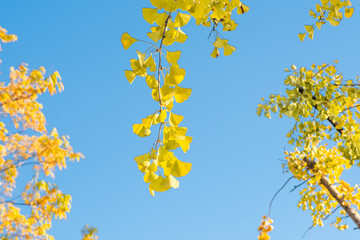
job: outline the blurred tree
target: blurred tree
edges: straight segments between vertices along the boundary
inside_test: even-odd
[[[83,157],[81,153],[75,153],[69,143],[67,136],[60,136],[55,128],[49,133],[46,128],[45,116],[42,112],[42,105],[37,100],[41,94],[48,92],[52,95],[63,90],[63,87],[59,73],[55,72],[47,77],[45,75],[45,70],[42,66],[36,70],[29,70],[26,64],[22,64],[16,69],[12,67],[10,71],[10,79],[0,82],[0,202],[0,239],[54,239],[47,232],[54,218],[64,219],[70,210],[71,202],[71,196],[63,193],[49,178],[53,178],[56,170],[65,168],[67,159],[78,160]],[[0,42],[7,42],[16,41],[17,37],[0,28]],[[17,178],[23,170],[27,175],[31,172],[31,178],[26,182],[16,183]],[[24,166],[33,166],[31,171]]]

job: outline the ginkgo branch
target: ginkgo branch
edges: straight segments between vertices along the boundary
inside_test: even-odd
[[[346,212],[358,227],[360,228],[360,216],[358,212],[346,203],[343,197],[338,191],[336,188],[329,180],[326,176],[321,176],[320,182],[328,191],[331,195]],[[314,170],[315,165],[315,161],[311,160],[306,157],[305,156],[303,160],[306,162],[308,170]]]

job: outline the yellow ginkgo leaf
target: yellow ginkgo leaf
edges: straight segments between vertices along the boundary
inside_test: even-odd
[[[156,69],[156,64],[151,54],[146,60],[145,59],[144,65],[146,68],[150,68],[150,71],[154,72],[158,69]]]
[[[314,31],[313,30],[313,25],[305,25],[306,32],[307,31],[310,35],[310,32]]]
[[[173,52],[167,51],[167,53],[166,58],[170,65],[171,64],[177,64],[178,59],[179,60],[181,53],[181,51],[177,51]]]
[[[178,6],[181,10],[186,11],[188,10],[195,4],[193,0],[178,0],[177,3],[178,1]]]
[[[155,7],[159,9],[160,9],[164,8],[165,4],[165,0],[150,0],[151,4]]]
[[[301,41],[304,41],[306,34],[307,33],[299,33],[298,36]]]
[[[133,124],[133,132],[139,136],[141,137],[145,137],[150,135],[151,133],[150,129],[146,129],[143,124]]]
[[[142,118],[142,123],[145,129],[150,129],[152,125],[155,118],[155,114],[151,115],[149,115],[149,116],[143,119]]]
[[[149,187],[150,194],[154,197],[155,197],[155,193],[154,190]]]
[[[137,164],[142,165],[147,165],[148,167],[147,163],[150,163],[150,154],[148,153],[141,155],[134,158],[134,160],[135,160]]]
[[[329,23],[334,26],[338,26],[340,23],[341,22],[333,19],[331,19],[330,18]]]
[[[321,22],[317,22],[315,23],[317,28],[320,29],[321,29],[321,26],[325,23]]]
[[[183,116],[172,113],[170,113],[170,116],[169,121],[172,126],[178,126],[183,119],[184,118]]]
[[[183,136],[185,137],[181,137],[181,139],[177,139],[177,142],[180,146],[184,153],[185,153],[189,150],[190,146],[190,142],[191,143],[193,138],[189,136]]]
[[[156,180],[158,176],[158,175],[151,171],[149,171],[145,173],[144,178],[144,182],[146,183],[150,183]]]
[[[354,10],[354,8],[345,8],[345,17],[347,18],[351,18],[353,14]]]
[[[161,184],[162,187],[169,188],[178,188],[179,186],[179,181],[176,179],[171,175],[167,176],[166,177],[162,183]]]
[[[310,31],[308,37],[311,39],[313,39],[314,31],[313,29],[311,32]]]
[[[165,179],[164,177],[160,176],[158,176],[155,181],[152,182],[149,186],[149,188],[153,189],[155,191],[161,192],[166,191],[170,189],[170,187],[165,187],[161,185],[162,183]]]
[[[125,70],[125,75],[130,84],[133,82],[136,76],[136,75],[133,71],[127,70]]]
[[[148,23],[153,24],[155,20],[157,13],[157,9],[147,8],[143,8],[142,11],[143,17]]]
[[[130,61],[130,65],[133,71],[137,76],[146,77],[147,73],[147,71],[145,67],[146,66],[142,66],[139,60],[131,59]]]
[[[162,14],[157,14],[154,20],[157,25],[161,27],[165,26],[165,23],[168,16],[166,13],[160,13]]]
[[[234,50],[235,52],[236,48],[230,45],[226,45],[224,48],[224,55],[227,56],[232,54],[233,52]]]
[[[158,82],[153,75],[150,75],[146,76],[146,80],[145,78],[147,85],[150,87],[148,88],[154,89],[158,88]]]
[[[126,32],[122,35],[121,40],[121,42],[124,48],[124,49],[128,49],[134,42],[138,41],[138,40],[132,37]]]
[[[191,18],[191,15],[187,14],[184,14],[179,12],[176,17],[175,20],[175,26],[177,27],[181,27],[187,24]]]
[[[239,15],[244,13],[248,12],[249,8],[249,7],[241,3],[241,6],[238,7],[237,12]]]
[[[220,39],[218,36],[216,40],[213,44],[214,46],[218,48],[222,48],[226,46],[228,42],[228,40],[226,39]]]
[[[156,172],[157,170],[157,164],[153,161],[152,163],[148,168],[149,171],[152,172]]]
[[[190,172],[192,165],[191,163],[181,162],[183,161],[177,160],[176,160],[172,168],[171,172],[174,177],[181,177],[186,175]]]
[[[183,80],[185,76],[185,69],[179,68],[175,66],[171,66],[170,68],[170,72],[169,77],[167,80],[167,84],[173,85],[177,85],[181,83]]]
[[[185,101],[190,97],[192,90],[188,88],[184,88],[177,86],[175,88],[175,98],[176,102],[181,103]]]
[[[178,34],[176,39],[175,40],[176,42],[183,43],[187,40],[188,36],[179,28],[178,27],[177,32]]]
[[[211,54],[211,57],[216,58],[220,55],[219,51],[217,47],[215,47]]]
[[[137,50],[136,49],[139,60],[140,66],[144,66],[145,58],[146,54],[145,53],[141,53],[141,52]]]
[[[160,113],[158,118],[157,121],[162,123],[165,122],[165,121],[167,117],[167,115],[166,110],[162,110],[161,113]]]
[[[309,14],[311,17],[316,18],[317,17],[316,13],[312,10],[309,10]]]

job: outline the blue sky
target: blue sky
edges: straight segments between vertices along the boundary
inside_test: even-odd
[[[99,227],[99,239],[149,239],[196,240],[200,239],[215,240],[256,239],[258,226],[273,195],[290,175],[282,174],[280,159],[284,159],[283,150],[290,148],[285,137],[293,122],[288,119],[279,119],[275,117],[271,120],[256,117],[256,107],[262,97],[284,91],[283,81],[286,76],[283,69],[292,65],[306,66],[339,60],[338,68],[346,78],[354,78],[360,71],[359,2],[353,1],[355,12],[351,19],[345,19],[337,28],[327,24],[321,31],[316,31],[314,40],[298,41],[297,32],[304,32],[304,24],[313,23],[307,12],[316,4],[314,0],[276,1],[247,1],[251,11],[235,18],[239,25],[236,31],[224,34],[237,49],[232,56],[215,59],[211,58],[212,42],[207,39],[210,30],[197,26],[193,20],[183,29],[190,37],[183,45],[175,45],[170,49],[183,51],[179,64],[188,71],[181,86],[193,89],[192,96],[184,103],[175,105],[174,112],[185,117],[182,125],[188,127],[188,134],[194,138],[189,152],[178,156],[181,160],[193,163],[193,168],[190,174],[180,179],[180,188],[157,194],[155,198],[150,195],[133,158],[148,151],[153,139],[142,139],[132,133],[132,125],[157,109],[144,80],[138,78],[131,86],[125,78],[123,71],[130,68],[129,60],[136,57],[135,49],[143,50],[145,46],[140,44],[132,46],[128,51],[123,50],[120,41],[121,34],[128,31],[132,36],[145,39],[149,26],[141,16],[141,7],[150,7],[149,1],[81,0],[73,1],[38,0],[32,1],[14,0],[4,2],[0,10],[0,25],[18,36],[18,42],[2,46],[1,81],[6,81],[8,68],[26,61],[31,69],[44,65],[49,73],[56,70],[60,71],[66,91],[52,97],[41,97],[49,129],[56,127],[60,133],[70,135],[73,148],[87,157],[79,163],[70,164],[66,170],[57,173],[56,182],[62,189],[73,196],[72,210],[66,221],[55,221],[51,232],[57,239],[80,240],[80,230],[86,223]],[[288,193],[296,182],[292,182],[278,197],[272,208],[275,229],[270,236],[277,240],[299,239],[311,224],[311,215],[296,208],[298,193]],[[305,239],[355,239],[359,234],[352,230],[341,232],[329,226],[312,230]],[[359,171],[355,170],[349,178],[355,182],[360,182]]]

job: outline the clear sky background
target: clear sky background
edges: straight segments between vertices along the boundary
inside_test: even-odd
[[[210,30],[196,25],[193,19],[184,29],[190,38],[182,45],[174,45],[171,50],[183,50],[179,65],[188,71],[181,86],[193,89],[192,96],[184,103],[175,105],[173,112],[185,116],[182,126],[188,127],[188,135],[195,137],[188,153],[178,155],[179,159],[193,163],[193,169],[187,176],[180,178],[180,188],[151,196],[133,157],[147,152],[155,136],[145,140],[132,133],[132,125],[158,109],[144,80],[138,77],[131,86],[124,76],[124,70],[130,68],[129,60],[136,57],[136,49],[142,50],[147,46],[137,43],[125,52],[119,40],[123,32],[129,32],[133,37],[145,39],[150,25],[142,19],[141,7],[151,7],[148,0],[129,1],[101,0],[56,0],[12,0],[2,2],[0,10],[0,25],[18,36],[18,42],[3,45],[0,81],[7,81],[8,68],[26,61],[31,69],[43,66],[50,72],[58,70],[63,78],[65,92],[51,97],[41,97],[49,129],[57,127],[59,133],[70,135],[73,148],[87,157],[79,163],[69,164],[67,169],[57,173],[56,181],[63,191],[73,196],[72,209],[66,221],[55,221],[51,233],[58,239],[70,240],[81,239],[80,229],[87,223],[98,227],[100,239],[197,240],[201,239],[214,240],[256,239],[258,226],[263,215],[267,213],[268,205],[273,195],[290,175],[282,174],[281,161],[284,149],[290,149],[285,136],[293,124],[292,120],[274,118],[270,120],[258,117],[255,112],[261,97],[284,91],[283,82],[286,76],[283,70],[293,64],[308,67],[313,63],[319,64],[339,60],[338,68],[346,78],[353,78],[360,73],[360,13],[360,2],[353,0],[355,11],[352,19],[345,19],[337,28],[326,24],[321,31],[315,31],[314,40],[307,39],[302,44],[297,37],[298,32],[304,32],[304,25],[313,23],[307,11],[315,6],[316,0],[243,1],[250,6],[250,12],[234,18],[239,25],[236,31],[222,34],[238,49],[231,56],[214,59],[210,57],[213,42],[207,39]],[[288,193],[298,182],[294,181],[280,194],[273,205],[272,214],[275,228],[270,237],[278,240],[299,239],[311,224],[310,214],[297,208],[298,192]],[[351,230],[341,232],[330,226],[331,218],[324,228],[314,228],[304,239],[313,240],[357,239],[360,232]],[[348,178],[353,182],[360,182],[360,171],[356,170]],[[350,229],[355,228],[350,220]]]

